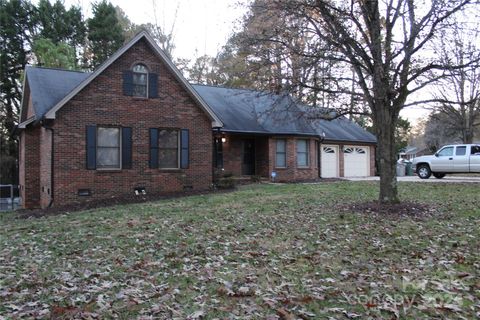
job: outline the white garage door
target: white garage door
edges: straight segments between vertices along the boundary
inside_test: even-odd
[[[362,146],[344,146],[344,177],[369,176],[369,148]]]
[[[339,150],[338,146],[330,145],[321,145],[321,177],[324,178],[339,177],[338,170],[338,150]]]

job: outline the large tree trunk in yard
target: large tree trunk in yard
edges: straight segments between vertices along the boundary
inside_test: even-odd
[[[380,184],[379,201],[382,203],[399,203],[397,186],[396,163],[395,136],[394,138],[395,125],[388,117],[383,117],[377,118],[376,124],[377,131],[378,153],[380,157],[378,162],[379,166]]]

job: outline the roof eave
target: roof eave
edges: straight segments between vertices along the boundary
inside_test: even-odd
[[[22,120],[21,118],[23,114],[24,102],[24,94],[22,94],[20,105],[19,116],[20,116],[20,120]],[[22,86],[22,92],[25,93],[25,89],[27,81],[27,72],[25,72],[23,81]],[[29,66],[26,66],[25,71],[26,69]],[[30,92],[29,94],[31,94]]]
[[[34,116],[30,118],[19,124],[18,125],[18,129],[25,129],[29,124],[33,123],[36,119],[36,117]]]
[[[324,140],[325,142],[332,143],[354,143],[359,144],[357,143],[376,145],[378,141],[361,140],[344,139],[340,139],[330,138],[326,137]]]
[[[314,133],[309,133],[289,132],[271,132],[267,131],[243,130],[227,129],[223,128],[219,130],[222,132],[236,134],[255,134],[259,135],[278,136],[305,136],[320,137],[318,134]]]

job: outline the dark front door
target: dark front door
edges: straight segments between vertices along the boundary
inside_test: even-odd
[[[244,141],[243,139],[242,170],[242,174],[245,175],[254,175],[255,173],[255,140],[251,139],[245,139]]]

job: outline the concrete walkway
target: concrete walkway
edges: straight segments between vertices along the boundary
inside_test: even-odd
[[[451,175],[447,175],[441,179],[437,179],[433,176],[428,179],[421,179],[417,176],[403,176],[397,177],[398,181],[403,182],[412,182],[435,183],[480,183],[480,176],[465,176]],[[378,181],[381,179],[377,176],[373,177],[358,177],[344,178],[345,180],[352,181]]]

